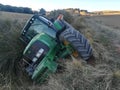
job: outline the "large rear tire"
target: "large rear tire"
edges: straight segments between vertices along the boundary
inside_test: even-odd
[[[66,41],[72,45],[72,46],[84,60],[88,60],[92,55],[92,48],[89,43],[87,39],[78,31],[73,28],[69,28],[67,29],[60,34],[59,38],[62,42]]]

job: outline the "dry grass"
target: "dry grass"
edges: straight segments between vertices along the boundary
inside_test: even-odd
[[[0,90],[12,90],[14,89],[10,89],[14,86],[14,82],[18,82],[17,81],[19,78],[16,76],[20,74],[16,73],[18,72],[18,63],[22,55],[23,50],[23,46],[19,39],[20,33],[26,21],[30,16],[27,16],[27,18],[25,14],[26,19],[25,17],[24,19],[24,14],[9,13],[5,12],[0,12]],[[21,18],[18,17],[21,16]]]
[[[33,15],[27,14],[22,14],[16,13],[4,12],[0,11],[0,19],[3,20],[10,20],[17,21],[21,23],[27,20],[29,20],[27,19]]]
[[[105,28],[107,27],[100,26],[92,19],[86,21],[84,18],[76,17],[73,22],[74,27],[80,31],[80,32],[86,36],[91,43],[93,48],[95,59],[96,57],[96,65],[97,66],[93,67],[87,64],[81,59],[76,59],[72,57],[72,59],[65,59],[65,61],[60,61],[63,63],[60,63],[64,68],[63,72],[58,72],[50,76],[48,80],[42,84],[36,84],[29,79],[21,70],[22,69],[15,67],[18,66],[17,63],[20,59],[21,55],[22,55],[23,47],[21,43],[18,39],[20,34],[20,32],[26,21],[26,19],[30,17],[29,14],[26,18],[26,15],[16,14],[11,13],[11,14],[7,13],[7,15],[2,13],[2,15],[0,15],[0,70],[1,68],[0,75],[0,90],[119,90],[120,88],[120,68],[119,55],[114,49],[116,48],[112,45],[111,38],[118,38],[118,36],[116,33],[112,32],[114,34],[110,34],[111,32],[110,28]],[[2,18],[3,16],[8,17],[12,17],[8,19],[6,18]],[[16,74],[13,74],[14,70],[15,71],[17,70]],[[20,17],[18,18],[13,18],[15,17]]]
[[[22,22],[18,20],[17,22],[16,20],[18,16],[19,18],[20,14],[18,15],[19,14],[10,13],[10,15],[2,12],[2,15],[0,17],[0,58],[1,56],[0,60],[1,64],[0,62],[0,69],[4,71],[8,71],[6,70],[10,69],[10,67],[14,68],[15,59],[20,58],[19,53],[23,52],[22,51],[21,46],[22,46],[20,41],[19,40],[20,33],[26,21],[23,17],[23,20],[21,17]],[[14,66],[9,66],[9,65],[13,65]],[[9,17],[9,19],[7,18],[5,17]],[[6,16],[3,18],[1,17]],[[14,17],[15,15],[16,17],[16,18]]]
[[[81,66],[79,67],[77,63],[77,65],[72,62],[66,62],[66,71],[63,73],[61,73],[51,76],[47,84],[45,85],[47,86],[44,86],[40,87],[44,90],[110,90],[112,82],[113,75],[111,71],[107,65],[99,65],[95,67],[96,68],[90,66],[86,64],[84,63],[86,62],[82,62],[83,66],[81,68]]]
[[[107,25],[111,27],[118,28],[119,30],[120,26],[120,23],[119,25],[120,21],[120,15],[107,15],[105,16],[94,16],[93,19],[100,23],[104,23],[102,24]]]
[[[104,10],[102,11],[96,11],[92,13],[95,13],[97,15],[120,15],[120,11],[112,11],[108,10]]]
[[[94,34],[92,38],[93,38],[93,45],[92,43],[94,50],[94,54],[97,60],[97,64],[99,65],[100,64],[106,64],[112,72],[111,73],[113,74],[111,79],[112,83],[112,84],[109,90],[118,90],[120,89],[119,85],[120,85],[119,81],[120,82],[119,72],[120,68],[120,60],[119,58],[120,54],[115,46],[120,44],[119,41],[120,43],[120,30],[115,28],[112,26],[108,26],[109,22],[107,24],[107,20],[109,17],[107,18],[106,16],[106,18],[101,16],[100,18],[99,17],[97,18],[96,16],[95,18],[91,17],[86,19],[86,25],[88,25],[91,29],[92,32],[94,32]],[[104,19],[102,22],[97,22],[99,21],[95,22],[97,21],[95,20],[100,20],[100,19],[101,18]],[[113,18],[113,22],[114,22],[114,18],[116,18],[116,16],[111,16],[112,20]],[[106,19],[106,24],[104,24],[105,22]],[[117,20],[116,23],[118,22]],[[115,26],[115,23],[113,23],[114,24]],[[104,88],[103,90],[105,90]],[[116,25],[117,27],[117,24]],[[118,42],[115,42],[116,41]],[[113,43],[114,42],[116,43]]]

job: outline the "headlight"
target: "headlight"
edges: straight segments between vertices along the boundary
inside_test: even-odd
[[[44,51],[45,50],[41,48],[37,53],[36,56],[38,58],[41,56]]]
[[[31,60],[34,62],[35,62],[39,59],[36,57],[35,57]]]
[[[39,50],[36,54],[36,56],[31,60],[34,62],[36,62],[41,55],[43,54],[44,50],[42,47],[40,50],[39,48]]]

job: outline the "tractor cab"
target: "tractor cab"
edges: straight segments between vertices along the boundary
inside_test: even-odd
[[[28,44],[31,40],[32,38],[38,34],[43,33],[45,33],[54,38],[56,37],[56,33],[57,31],[54,26],[52,22],[48,19],[42,16],[36,15],[35,15],[31,17],[29,21],[28,19],[28,21],[24,27],[21,33],[20,39],[26,44]]]

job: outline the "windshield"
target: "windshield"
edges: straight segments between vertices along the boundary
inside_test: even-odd
[[[54,38],[56,37],[55,32],[54,30],[45,24],[41,21],[37,19],[36,18],[29,28],[26,34],[27,37],[29,37],[27,38],[31,40],[35,35],[41,33],[45,33],[49,35]]]

